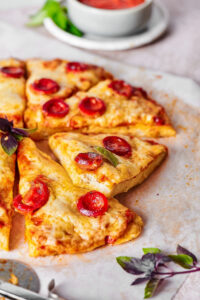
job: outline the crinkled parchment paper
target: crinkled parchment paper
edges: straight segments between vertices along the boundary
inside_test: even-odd
[[[15,215],[11,243],[12,250],[8,252],[0,252],[0,258],[15,258],[30,264],[36,271],[40,278],[42,286],[41,292],[45,295],[47,285],[51,278],[56,278],[57,289],[62,296],[69,300],[138,300],[143,298],[143,285],[133,287],[129,286],[135,277],[126,273],[116,264],[115,257],[121,255],[141,256],[141,248],[151,246],[155,246],[167,251],[174,251],[178,243],[194,251],[200,256],[200,239],[199,235],[200,227],[200,135],[200,88],[191,80],[151,71],[135,68],[102,58],[94,56],[86,52],[75,49],[50,38],[37,34],[30,30],[17,30],[3,23],[0,23],[0,58],[12,56],[24,59],[31,57],[53,58],[58,57],[69,59],[86,61],[104,66],[118,77],[123,78],[135,85],[141,85],[149,91],[155,99],[164,105],[177,131],[177,136],[160,140],[169,147],[169,155],[165,162],[141,185],[124,194],[118,196],[119,200],[143,217],[145,224],[144,230],[140,238],[135,241],[123,245],[100,248],[90,253],[79,255],[64,255],[56,257],[38,258],[30,258],[23,236],[24,227],[23,222],[23,217]],[[172,298],[186,277],[180,276],[169,281],[163,288],[163,292],[154,299],[168,300]],[[173,299],[186,299],[179,297]]]

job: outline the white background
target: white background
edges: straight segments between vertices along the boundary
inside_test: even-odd
[[[35,6],[40,5],[44,3],[44,0],[0,0],[0,10],[11,8],[16,8],[28,6]]]

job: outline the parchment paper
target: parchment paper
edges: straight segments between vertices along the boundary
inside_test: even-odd
[[[152,176],[141,185],[118,197],[124,204],[133,209],[144,218],[145,225],[144,230],[140,238],[133,242],[118,246],[100,248],[90,253],[79,255],[64,255],[55,257],[39,258],[30,258],[23,236],[24,227],[23,222],[23,217],[16,215],[14,219],[14,223],[11,240],[11,252],[0,252],[0,257],[18,259],[31,265],[39,275],[42,287],[41,293],[45,295],[47,285],[51,278],[55,278],[58,292],[68,300],[137,300],[142,299],[144,286],[131,287],[130,283],[134,280],[134,276],[126,273],[116,264],[115,257],[120,255],[141,256],[143,247],[154,246],[170,252],[174,251],[178,243],[192,250],[200,256],[199,232],[200,228],[200,193],[199,189],[200,177],[200,139],[199,135],[200,121],[200,88],[191,80],[160,73],[132,67],[89,54],[28,30],[16,29],[0,22],[0,58],[13,56],[23,59],[30,57],[41,57],[45,59],[59,57],[69,59],[86,61],[104,66],[118,77],[126,80],[135,85],[141,85],[150,92],[154,98],[164,105],[177,131],[177,136],[160,140],[169,147],[169,158],[156,170]],[[154,299],[170,300],[186,278],[181,276],[168,281],[161,294]],[[173,299],[187,299],[178,296]],[[190,298],[195,300],[200,298]]]

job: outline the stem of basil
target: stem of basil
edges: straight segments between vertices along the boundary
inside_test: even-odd
[[[171,275],[172,276],[180,274],[184,274],[196,272],[200,271],[200,267],[196,268],[192,270],[187,271],[175,272],[155,272],[156,275]]]

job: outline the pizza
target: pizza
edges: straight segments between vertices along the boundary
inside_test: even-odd
[[[28,108],[25,113],[25,121],[28,128],[37,126],[38,130],[34,137],[38,139],[46,137],[56,132],[71,131],[77,131],[83,133],[93,134],[102,133],[122,134],[127,135],[127,134],[145,137],[165,137],[175,135],[175,131],[172,126],[164,108],[153,100],[148,95],[143,89],[134,87],[121,80],[112,80],[108,79],[100,82],[96,85],[86,92],[79,92],[71,97],[65,99],[58,97],[54,97],[46,102],[44,98],[38,98],[39,103]]]
[[[14,206],[17,211],[25,215],[25,231],[26,237],[29,247],[29,252],[31,256],[39,256],[54,255],[66,253],[79,253],[89,251],[101,246],[108,244],[117,244],[129,241],[139,236],[143,225],[142,219],[133,212],[125,207],[113,198],[108,198],[101,192],[94,190],[89,190],[74,186],[67,173],[61,165],[54,161],[46,154],[40,151],[35,144],[30,138],[25,138],[20,144],[17,158],[20,177],[19,188],[19,195],[14,198]]]
[[[143,222],[140,216],[123,205],[113,197],[141,183],[160,165],[167,155],[167,147],[149,139],[142,138],[170,137],[176,134],[164,107],[151,98],[146,91],[114,77],[102,67],[79,62],[56,59],[47,61],[40,59],[30,59],[25,62],[13,58],[0,61],[0,118],[8,119],[15,128],[0,127],[4,136],[4,147],[0,147],[0,176],[1,181],[0,196],[0,249],[8,250],[13,211],[23,214],[25,218],[25,234],[31,256],[41,256],[87,252],[101,246],[119,244],[130,241],[138,237],[142,230]],[[13,200],[13,189],[15,178],[15,155],[7,155],[5,144],[11,147],[12,141],[18,147],[17,158],[19,173],[19,193]],[[47,138],[52,151],[60,162],[60,164],[39,149],[33,140]],[[23,120],[26,128],[31,130],[22,130]],[[27,137],[30,132],[34,132],[31,139]]]
[[[128,191],[132,187],[137,185],[143,182],[165,158],[168,152],[165,146],[149,140],[145,141],[135,137],[120,135],[116,136],[100,134],[98,135],[85,135],[78,133],[57,133],[49,138],[49,144],[51,149],[60,161],[68,173],[74,185],[90,189],[94,189],[99,191],[110,197],[120,193]],[[108,155],[113,154],[118,160],[117,165],[111,163],[108,159],[109,157],[102,156],[105,150],[108,151]]]
[[[25,64],[21,61],[16,59],[10,58],[12,59],[8,59],[0,61],[0,100],[1,98],[0,105],[0,117],[7,118],[8,120],[13,121],[16,127],[23,127],[23,114],[25,107]]]
[[[10,156],[5,153],[0,144],[0,200],[0,249],[5,250],[9,250],[9,243],[10,233],[12,221],[13,209],[12,205],[13,197],[13,189],[15,177],[15,161],[16,157],[15,154],[11,156]]]

